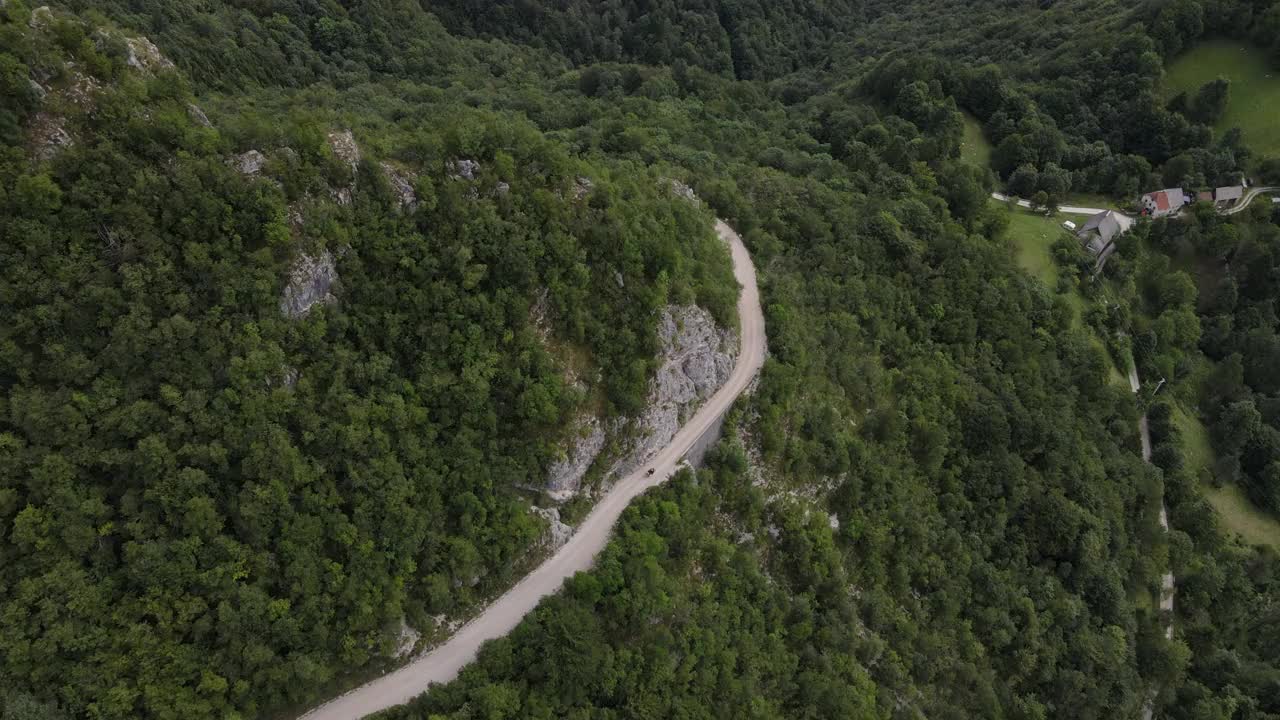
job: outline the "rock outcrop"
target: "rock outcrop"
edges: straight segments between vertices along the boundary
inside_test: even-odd
[[[361,157],[361,152],[350,130],[329,132],[328,140],[335,157],[349,169],[351,181],[348,186],[331,189],[332,196],[339,205],[348,205],[352,202],[358,167]]]
[[[663,362],[651,383],[647,409],[634,425],[635,434],[629,452],[612,469],[613,474],[622,475],[647,461],[672,439],[683,421],[727,380],[732,371],[737,352],[737,344],[732,333],[719,328],[706,310],[695,306],[681,306],[664,308],[658,330],[663,352]]]
[[[66,120],[61,116],[43,112],[39,112],[31,119],[29,134],[33,157],[38,161],[46,161],[52,159],[60,150],[73,144],[73,139],[66,127]]]
[[[458,159],[450,162],[448,167],[449,177],[456,180],[465,180],[470,181],[475,180],[481,168],[480,162],[469,159]]]
[[[670,186],[673,194],[691,203],[695,206],[700,206],[701,202],[692,188],[683,182],[675,179],[670,179]]]
[[[610,435],[625,435],[626,439],[622,455],[608,471],[609,478],[620,477],[646,462],[672,439],[682,423],[727,380],[732,371],[737,351],[737,343],[733,333],[719,328],[706,310],[695,306],[672,306],[664,309],[659,321],[658,334],[662,349],[662,363],[650,385],[647,409],[642,415],[629,421],[618,421],[606,429],[597,417],[587,415],[578,420],[565,455],[550,466],[544,490],[558,503],[580,493],[582,479],[600,454]]]
[[[555,508],[543,508],[535,506],[531,508],[531,512],[547,521],[548,525],[545,541],[552,550],[557,549],[566,543],[573,534],[574,529],[560,519],[559,510]]]
[[[328,141],[334,154],[342,163],[348,167],[353,176],[356,172],[358,164],[361,158],[361,152],[352,132],[348,130],[336,131],[328,133]]]
[[[406,619],[402,617],[400,620],[396,635],[396,648],[393,653],[392,657],[398,659],[409,655],[414,649],[421,638],[421,633],[416,630],[409,625]]]
[[[334,256],[327,249],[315,255],[303,254],[299,256],[290,272],[290,281],[286,286],[280,301],[280,309],[283,314],[292,319],[302,318],[317,305],[336,301],[332,291],[338,280]]]
[[[53,22],[53,14],[49,6],[39,6],[32,10],[29,19],[28,24],[30,28],[39,30],[44,28]]]
[[[409,176],[391,163],[383,161],[381,167],[389,184],[396,195],[398,207],[411,211],[416,208],[417,202],[416,193]]]
[[[606,434],[599,420],[593,416],[587,416],[576,424],[572,441],[564,457],[553,463],[550,468],[546,491],[555,501],[562,501],[577,494],[580,490],[582,478],[600,453],[605,444]]]
[[[231,157],[231,162],[233,167],[242,174],[249,176],[255,176],[261,173],[267,159],[263,153],[255,149],[251,149],[247,151]]]
[[[162,54],[158,47],[146,37],[140,36],[133,38],[126,38],[125,42],[127,49],[126,63],[131,67],[145,73],[153,73],[174,68],[174,64]]]
[[[193,103],[188,103],[187,107],[188,115],[192,121],[205,128],[211,128],[212,124],[203,110],[197,105]]]

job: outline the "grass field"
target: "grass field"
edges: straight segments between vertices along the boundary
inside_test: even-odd
[[[1239,126],[1244,133],[1244,142],[1259,154],[1280,157],[1280,72],[1269,67],[1262,51],[1237,41],[1214,40],[1201,43],[1177,59],[1166,69],[1165,92],[1168,98],[1184,90],[1191,97],[1205,83],[1222,76],[1231,81],[1228,105],[1223,117],[1214,128],[1219,132]]]
[[[1018,208],[1007,210],[1010,222],[1005,234],[1015,245],[1017,263],[1030,274],[1039,279],[1052,291],[1056,292],[1059,272],[1053,258],[1051,246],[1065,231],[1061,224],[1067,216],[1046,217],[1041,213]]]
[[[1124,209],[1116,199],[1104,195],[1087,193],[1070,192],[1057,203],[1061,206],[1070,206],[1120,210]]]
[[[989,168],[992,148],[982,132],[981,126],[977,119],[967,113],[963,113],[964,131],[961,148],[961,161],[982,168]]]
[[[1057,293],[1059,271],[1052,255],[1051,247],[1064,231],[1060,223],[1068,217],[1063,215],[1047,218],[1042,213],[1034,213],[1020,208],[1008,211],[1011,219],[1005,235],[1014,243],[1017,263],[1031,275],[1046,285],[1051,292]],[[1073,325],[1077,328],[1085,327],[1083,317],[1085,300],[1075,288],[1063,295],[1073,312]],[[1095,335],[1090,339],[1109,358],[1108,369],[1109,382],[1128,388],[1128,378],[1115,365],[1102,340]]]
[[[1216,487],[1207,479],[1211,477],[1215,457],[1206,427],[1194,413],[1178,404],[1172,416],[1182,438],[1187,466],[1200,480],[1200,488],[1216,511],[1225,529],[1240,536],[1246,543],[1257,545],[1270,545],[1280,549],[1280,520],[1258,509],[1247,497],[1239,486],[1232,484]]]

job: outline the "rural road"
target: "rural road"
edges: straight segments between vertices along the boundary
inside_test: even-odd
[[[464,666],[473,661],[484,642],[507,635],[544,597],[557,592],[566,578],[588,569],[609,538],[611,528],[633,498],[671,477],[686,453],[721,417],[751,382],[764,362],[766,340],[754,266],[747,250],[736,233],[722,221],[717,221],[717,233],[730,247],[736,277],[742,288],[738,303],[740,351],[730,377],[652,460],[619,481],[600,499],[564,546],[468,623],[442,645],[399,668],[308,712],[301,720],[353,720],[404,703],[427,690],[430,685],[452,681]],[[651,477],[645,474],[649,467],[657,470]]]
[[[1172,613],[1174,604],[1175,578],[1171,572],[1167,572],[1162,579],[1162,589],[1160,601],[1160,609]],[[1144,413],[1139,420],[1140,441],[1143,460],[1149,463],[1151,461],[1152,449],[1147,415]],[[1140,381],[1135,367],[1132,363],[1129,370],[1129,381],[1133,392],[1137,393],[1140,389]],[[1167,510],[1162,497],[1159,521],[1163,530],[1167,533],[1169,529],[1167,517]],[[1172,620],[1166,627],[1166,636],[1171,640],[1173,631]]]
[[[1280,193],[1280,186],[1271,186],[1267,187],[1262,187],[1252,188],[1238,204],[1226,210],[1222,211],[1222,214],[1227,215],[1234,214],[1243,211],[1255,198],[1264,193]]]
[[[1059,206],[1058,211],[1062,213],[1072,214],[1095,215],[1106,211],[1106,208],[1090,208],[1070,206]],[[994,199],[1002,202],[1006,202],[1011,198],[1005,194],[993,192],[990,196]],[[1018,200],[1016,204],[1021,207],[1030,209],[1032,206],[1030,202],[1026,200]]]
[[[1166,638],[1171,640],[1173,636],[1172,614],[1174,609],[1175,579],[1171,572],[1167,572],[1162,576],[1160,603],[1160,610],[1171,614],[1165,629]],[[1141,450],[1144,461],[1150,463],[1152,451],[1147,413],[1143,413],[1139,420]],[[1153,690],[1142,709],[1142,720],[1152,720],[1154,712],[1153,706],[1157,693]],[[1131,359],[1129,374],[1129,383],[1134,394],[1140,390],[1140,383],[1136,368]],[[1169,530],[1166,507],[1162,496],[1159,522],[1165,533]]]

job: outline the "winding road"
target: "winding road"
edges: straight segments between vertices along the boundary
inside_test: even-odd
[[[1246,209],[1253,200],[1263,194],[1280,194],[1280,186],[1265,186],[1250,189],[1238,203],[1230,208],[1218,211],[1225,216],[1238,213]],[[1058,212],[1069,214],[1094,215],[1105,211],[1107,209],[1069,206],[1059,206]],[[990,197],[1001,202],[1008,202],[1011,198],[1007,194],[993,192]],[[1015,200],[1018,206],[1029,209],[1033,207],[1028,200]]]
[[[731,376],[676,434],[672,441],[650,461],[619,481],[601,498],[564,546],[468,623],[442,645],[395,670],[309,711],[301,720],[353,720],[404,703],[427,690],[432,684],[449,682],[474,659],[485,642],[506,635],[546,596],[557,592],[567,577],[588,569],[609,538],[611,528],[634,497],[670,478],[688,451],[709,431],[715,429],[724,413],[746,389],[763,365],[766,345],[764,323],[752,259],[735,231],[722,221],[717,221],[717,233],[730,247],[736,277],[742,288],[738,303],[740,350]],[[652,477],[645,474],[649,468],[656,469]]]
[[[1226,215],[1234,214],[1243,211],[1255,198],[1264,193],[1280,193],[1280,186],[1267,186],[1253,188],[1234,206],[1221,212]]]

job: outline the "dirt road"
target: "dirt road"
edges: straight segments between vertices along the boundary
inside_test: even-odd
[[[1176,588],[1174,575],[1167,571],[1162,577],[1159,605],[1161,610],[1170,614],[1165,629],[1166,639],[1173,639],[1173,626],[1172,617]],[[1152,448],[1147,414],[1143,413],[1139,420],[1141,452],[1144,461],[1150,463],[1152,454]],[[1142,708],[1142,720],[1152,720],[1154,712],[1154,701],[1157,693],[1153,690]],[[1131,361],[1129,372],[1129,381],[1133,392],[1138,393],[1141,387],[1136,367]],[[1166,506],[1162,497],[1159,519],[1162,529],[1167,533],[1169,529]]]
[[[1251,189],[1236,205],[1228,209],[1222,211],[1222,214],[1227,215],[1235,214],[1244,210],[1250,205],[1255,198],[1262,194],[1273,194],[1280,193],[1280,186],[1271,186],[1267,187],[1259,187]]]
[[[1059,212],[1069,214],[1094,215],[1107,211],[1105,209],[1070,206],[1061,206],[1057,208]],[[994,192],[990,195],[994,199],[1001,202],[1007,202],[1011,197],[1001,193]],[[1021,207],[1029,209],[1032,208],[1032,204],[1026,200],[1018,200],[1017,204]]]
[[[766,342],[754,266],[738,235],[727,224],[717,221],[717,232],[730,246],[735,274],[742,288],[738,304],[740,323],[740,350],[734,370],[728,380],[678,432],[671,442],[652,460],[615,484],[600,500],[564,546],[466,625],[444,644],[400,668],[308,712],[302,720],[353,720],[406,702],[427,690],[431,684],[449,682],[474,658],[485,641],[507,635],[545,596],[557,592],[566,578],[589,567],[610,536],[611,528],[633,498],[670,477],[688,450],[713,426],[751,382],[763,364]],[[656,468],[652,477],[645,474],[649,467]]]

